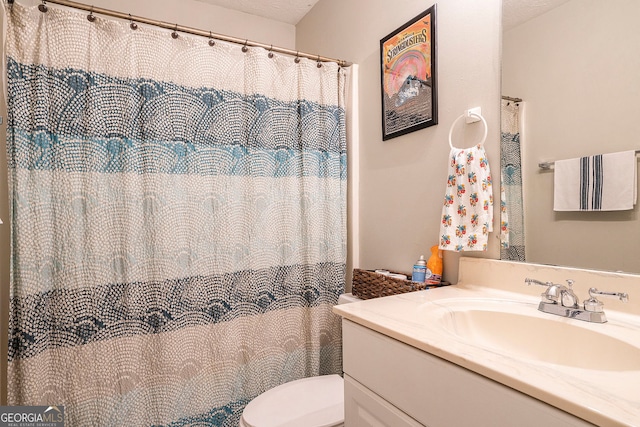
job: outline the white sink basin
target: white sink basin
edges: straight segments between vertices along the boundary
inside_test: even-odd
[[[437,301],[439,308],[431,313],[446,331],[459,337],[467,343],[493,350],[508,356],[576,368],[605,371],[640,371],[640,332],[609,323],[595,324],[539,312],[536,305],[511,301],[454,299]],[[624,328],[624,339],[612,336]]]

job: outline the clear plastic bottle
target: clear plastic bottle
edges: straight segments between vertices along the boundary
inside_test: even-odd
[[[417,282],[424,282],[426,278],[427,268],[427,264],[425,260],[424,255],[421,255],[419,260],[417,260],[413,267],[412,281]]]

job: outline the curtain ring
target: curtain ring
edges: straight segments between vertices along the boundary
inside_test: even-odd
[[[210,45],[208,46],[213,46],[215,45],[215,41],[212,36],[212,32],[210,30],[209,40],[208,44]]]
[[[248,40],[246,39],[244,44],[242,48],[242,52],[246,53],[248,50],[248,45],[247,47]]]
[[[317,61],[317,68],[321,68],[322,66],[322,64],[320,60],[320,56],[318,54]]]
[[[299,52],[297,50],[296,55],[296,56],[294,60],[294,61],[296,64],[300,62]]]
[[[91,8],[90,13],[91,14],[87,15],[87,20],[90,22],[95,22],[96,18],[93,14],[93,11],[94,7],[92,4]]]
[[[269,51],[268,56],[269,58],[273,58],[274,56],[273,51],[272,53],[273,45],[271,45]]]
[[[48,8],[46,4],[45,0],[42,0],[42,2],[38,7],[39,11],[43,12],[44,13],[48,11]]]
[[[178,25],[176,23],[174,30],[171,34],[171,36],[173,39],[177,39],[179,36],[178,32],[177,34],[177,29]]]
[[[129,14],[130,26],[130,27],[132,30],[136,30],[138,29],[138,25],[133,20],[131,14]]]

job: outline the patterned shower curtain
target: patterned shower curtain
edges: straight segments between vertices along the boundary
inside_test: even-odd
[[[525,242],[522,182],[521,138],[520,119],[520,104],[512,101],[502,100],[501,111],[501,236],[501,260],[525,261]]]
[[[99,17],[91,23],[85,13],[52,7],[45,13],[17,4],[7,8],[8,142],[12,240],[8,392],[10,405],[64,405],[68,426],[235,425],[247,401],[275,385],[302,377],[341,372],[341,336],[339,319],[330,311],[344,287],[346,248],[346,157],[344,91],[345,70],[337,66],[278,55],[270,59],[266,50],[217,42],[211,47],[206,39],[143,26],[131,30],[129,23]]]

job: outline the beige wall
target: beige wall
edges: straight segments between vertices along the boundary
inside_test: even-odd
[[[433,1],[399,0],[321,0],[297,26],[297,49],[359,63],[360,169],[359,182],[360,268],[383,268],[409,272],[415,260],[422,254],[429,256],[429,247],[438,243],[440,218],[446,183],[449,148],[448,134],[451,123],[468,108],[479,106],[490,127],[486,147],[495,182],[499,182],[499,125],[501,1],[444,0],[437,3],[438,71],[438,92],[439,124],[419,131],[383,142],[381,135],[381,106],[379,40],[432,5]],[[481,124],[466,125],[465,139],[458,139],[453,145],[468,147],[480,138]],[[456,282],[458,255],[445,253],[445,280]],[[499,258],[498,240],[492,233],[487,253],[477,252],[473,256]]]
[[[637,208],[632,211],[586,213],[553,212],[553,171],[541,171],[536,164],[541,161],[550,161],[618,151],[640,149],[640,109],[638,83],[640,32],[637,25],[640,20],[640,3],[636,0],[611,0],[604,3],[597,0],[571,0],[554,10],[505,33],[503,53],[503,94],[524,98],[526,105],[523,163],[526,210],[526,236],[527,258],[531,262],[640,273],[638,258],[640,251],[640,228]]]
[[[295,26],[223,8],[192,0],[92,0],[86,4],[149,18],[212,31],[216,33],[242,38],[291,49],[295,48]],[[9,264],[9,239],[6,158],[6,105],[0,101],[0,115],[3,119],[3,123],[0,127],[0,175],[0,218],[6,223],[0,226],[0,332],[0,383],[0,404],[6,404],[6,376],[7,344]],[[39,4],[39,1],[27,0],[17,0],[24,4]]]
[[[205,30],[209,30],[215,33],[260,42],[290,49],[295,48],[295,26],[265,18],[212,5],[200,1],[190,0],[100,0],[83,1],[78,2],[116,11]],[[23,4],[40,4],[38,0],[15,0]]]

